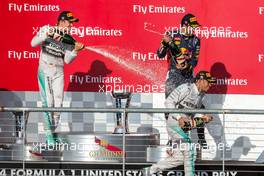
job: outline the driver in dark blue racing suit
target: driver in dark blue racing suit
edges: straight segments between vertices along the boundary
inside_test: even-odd
[[[178,86],[183,83],[189,82],[193,81],[193,69],[197,64],[200,51],[200,39],[194,35],[193,29],[200,26],[200,25],[197,21],[195,16],[191,14],[186,14],[183,18],[181,22],[181,26],[180,30],[167,32],[162,40],[161,45],[157,52],[158,57],[163,58],[167,55],[167,59],[169,63],[169,66],[166,80],[165,93],[166,99],[172,91]]]

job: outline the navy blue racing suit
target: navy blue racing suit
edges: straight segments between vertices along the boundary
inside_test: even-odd
[[[169,45],[163,42],[161,43],[161,47],[158,49],[157,54],[159,58],[164,58],[167,54],[167,59],[169,63],[169,66],[165,86],[165,97],[167,98],[172,91],[178,86],[184,83],[191,82],[193,81],[193,69],[197,64],[200,51],[200,39],[194,35],[188,36],[186,36],[177,31],[173,32],[169,34],[171,36],[173,44],[178,48],[178,51],[173,51],[173,48]],[[180,70],[176,68],[176,56],[177,58],[181,54],[181,49],[183,49],[187,50],[188,59],[188,66],[185,70]]]

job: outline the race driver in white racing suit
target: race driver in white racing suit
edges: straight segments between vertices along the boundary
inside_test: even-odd
[[[174,113],[170,113],[166,123],[167,123],[167,128],[168,134],[172,141],[172,153],[168,157],[163,160],[159,161],[157,164],[153,164],[150,168],[145,170],[147,174],[145,175],[150,175],[184,164],[184,168],[185,176],[195,176],[194,171],[194,164],[196,157],[196,153],[195,147],[192,143],[190,138],[190,134],[191,130],[204,124],[212,120],[212,118],[210,115],[200,114],[194,114],[188,113],[184,114]],[[165,103],[166,108],[187,109],[199,109],[202,104],[202,100],[205,94],[209,90],[211,83],[215,83],[217,81],[206,71],[201,71],[196,75],[194,83],[186,83],[179,86],[173,90],[173,91],[166,100]]]
[[[64,94],[64,62],[68,64],[72,62],[77,55],[79,51],[83,49],[84,45],[82,43],[76,42],[71,45],[64,42],[63,34],[69,33],[73,22],[78,22],[79,20],[73,16],[73,14],[69,11],[62,11],[58,17],[57,26],[53,27],[47,25],[40,28],[39,32],[33,38],[31,42],[32,47],[41,46],[41,52],[39,60],[38,75],[38,81],[40,92],[41,99],[43,107],[61,107],[62,105]],[[48,145],[53,145],[57,142],[52,132],[58,124],[60,114],[57,112],[52,113],[46,112],[44,114],[44,126],[45,130],[46,138]]]

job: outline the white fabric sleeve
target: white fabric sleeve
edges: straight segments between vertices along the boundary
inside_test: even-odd
[[[64,61],[66,64],[70,64],[74,59],[77,55],[77,51],[73,50],[72,51],[66,50],[65,53]]]
[[[46,24],[46,26],[41,27],[39,31],[37,33],[33,38],[31,41],[31,46],[34,47],[38,46],[39,45],[46,40],[47,36],[47,33],[49,29],[49,28]]]

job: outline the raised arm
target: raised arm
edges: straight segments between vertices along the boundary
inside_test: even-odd
[[[49,27],[48,26],[44,26],[42,27],[41,27],[39,31],[37,33],[33,38],[31,41],[31,46],[34,47],[38,46],[39,45],[43,42],[45,41],[48,36]]]

